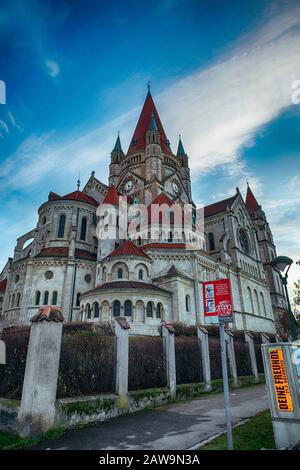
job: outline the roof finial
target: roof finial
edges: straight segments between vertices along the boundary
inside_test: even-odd
[[[79,191],[81,182],[80,181],[80,171],[79,173],[77,183],[77,191]]]
[[[148,93],[150,93],[151,83],[151,81],[149,80],[147,81]]]

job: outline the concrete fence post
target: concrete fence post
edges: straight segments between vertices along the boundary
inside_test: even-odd
[[[203,327],[198,326],[197,329],[197,335],[199,343],[199,346],[201,354],[201,361],[202,367],[203,381],[205,384],[205,389],[206,391],[210,391],[212,387],[211,380],[211,375],[210,358],[209,349],[208,334],[207,330]]]
[[[31,320],[32,324],[31,327],[22,394],[21,403],[17,420],[17,430],[21,436],[39,436],[50,428],[55,425],[56,406],[55,408],[61,343],[63,319],[60,307],[43,307],[39,311]]]
[[[233,380],[234,387],[238,387],[239,383],[238,379],[236,362],[234,344],[234,337],[232,333],[228,330],[225,329],[225,337],[227,345],[230,369]]]
[[[115,317],[115,332],[117,344],[117,350],[116,373],[116,392],[119,396],[118,400],[118,404],[119,408],[123,409],[127,408],[129,404],[128,397],[128,367],[129,345],[129,331],[130,327],[125,317]]]
[[[255,379],[255,382],[259,382],[259,378],[255,350],[253,337],[249,332],[245,332],[245,340],[248,345],[250,360],[252,373]]]
[[[162,333],[164,340],[164,348],[166,368],[167,378],[167,385],[169,389],[170,393],[171,400],[174,400],[176,397],[176,370],[175,347],[175,330],[173,327],[172,323],[168,321],[164,321],[162,324]]]

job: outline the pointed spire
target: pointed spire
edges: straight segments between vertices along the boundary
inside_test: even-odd
[[[150,121],[149,130],[156,130],[157,132],[157,127],[154,115],[154,113],[152,112]]]
[[[116,141],[113,151],[118,151],[123,153],[123,150],[122,150],[120,138],[119,132],[118,130],[118,135]]]
[[[179,133],[179,141],[178,145],[177,156],[187,156],[187,155],[184,149],[181,139],[181,135]]]
[[[246,199],[245,203],[246,207],[250,213],[256,212],[259,208],[259,205],[252,191],[248,182],[247,183],[247,190]]]
[[[152,113],[154,118],[157,131],[159,131],[160,137],[160,144],[164,153],[172,155],[172,152],[170,148],[169,142],[167,138],[161,122],[155,105],[151,93],[149,89],[148,90],[145,101],[136,127],[128,150],[129,155],[141,150],[145,148],[146,144],[146,135],[149,128],[150,120],[152,124]]]

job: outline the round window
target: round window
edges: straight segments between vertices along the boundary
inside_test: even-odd
[[[54,275],[52,271],[50,270],[49,270],[45,272],[45,279],[49,280],[53,278]]]
[[[90,274],[86,274],[84,279],[85,279],[86,282],[89,283],[91,282],[92,278]]]

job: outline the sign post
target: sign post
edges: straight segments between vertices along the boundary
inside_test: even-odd
[[[232,421],[228,376],[227,357],[225,334],[225,324],[233,321],[233,312],[229,279],[220,279],[215,281],[203,282],[204,318],[205,324],[210,323],[219,324],[221,352],[223,383],[225,410],[227,437],[227,446],[228,450],[233,450]]]

